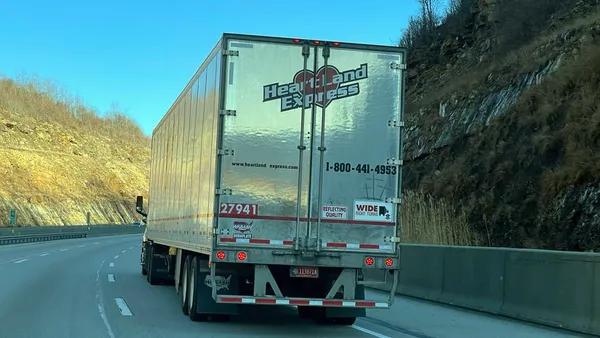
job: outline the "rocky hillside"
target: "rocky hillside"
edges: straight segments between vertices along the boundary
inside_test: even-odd
[[[405,188],[452,201],[457,213],[466,214],[469,225],[484,237],[488,245],[584,251],[600,249],[600,89],[600,0],[464,0],[452,2],[452,9],[438,25],[419,25],[427,15],[414,19],[411,34],[405,34],[403,42],[409,46]]]
[[[0,186],[0,226],[9,225],[9,209],[17,209],[17,225],[34,225],[85,224],[87,211],[91,213],[91,224],[131,222],[140,218],[134,211],[135,197],[140,194],[147,196],[149,171],[149,140],[134,122],[116,111],[101,117],[49,83],[32,79],[18,82],[5,78],[0,78],[0,171],[2,182]]]

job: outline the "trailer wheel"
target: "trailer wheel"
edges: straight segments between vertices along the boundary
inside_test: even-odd
[[[189,270],[188,296],[188,314],[189,318],[193,321],[207,321],[207,315],[197,313],[197,294],[198,266],[198,260],[195,256],[191,261],[191,266]]]
[[[188,302],[189,284],[189,280],[190,272],[189,274],[190,264],[190,259],[189,255],[185,258],[182,272],[180,290],[181,309],[184,315],[188,315],[189,313],[188,308],[189,304]]]
[[[331,318],[334,319],[334,324],[339,325],[345,325],[349,326],[354,324],[356,320],[356,317],[343,317],[339,318]]]
[[[156,273],[154,269],[154,256],[155,246],[153,245],[149,245],[149,249],[147,252],[147,256],[146,256],[148,268],[147,275],[147,280],[150,285],[155,285],[159,284],[159,278],[157,278]]]
[[[300,318],[310,318],[312,317],[314,312],[312,308],[307,306],[298,306],[297,310]]]

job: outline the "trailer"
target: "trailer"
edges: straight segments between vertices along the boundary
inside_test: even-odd
[[[388,308],[392,305],[399,275],[399,239],[401,224],[402,157],[406,51],[397,47],[314,40],[234,34],[224,34],[152,133],[151,167],[148,211],[143,211],[143,198],[138,196],[137,209],[147,220],[142,249],[142,271],[150,284],[172,283],[180,297],[182,312],[193,320],[227,319],[245,305],[296,305],[300,316],[331,324],[351,325],[370,308]],[[365,269],[377,270],[392,281],[388,300],[365,300]]]

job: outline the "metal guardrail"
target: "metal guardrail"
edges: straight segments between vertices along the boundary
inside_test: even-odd
[[[57,240],[68,239],[83,238],[87,238],[87,233],[53,233],[49,234],[26,235],[10,236],[6,236],[0,237],[0,245],[20,244]]]
[[[116,225],[92,225],[88,226],[80,225],[74,226],[44,226],[22,227],[8,227],[0,228],[0,246],[4,245],[30,243],[57,240],[81,238],[116,235],[131,234],[142,234],[145,228],[144,226]]]

